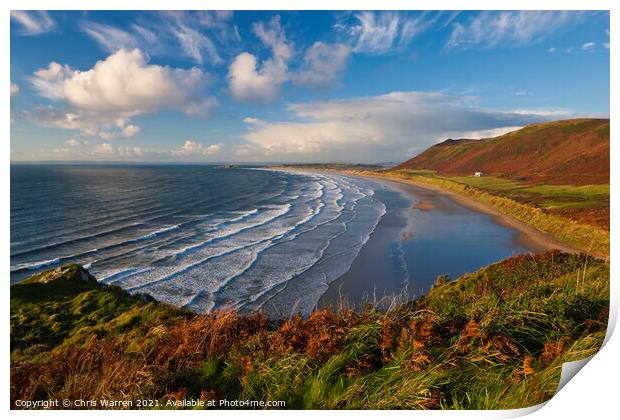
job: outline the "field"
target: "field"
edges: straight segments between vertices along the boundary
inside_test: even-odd
[[[347,174],[409,181],[438,188],[466,196],[487,205],[532,227],[551,236],[559,241],[601,257],[609,256],[610,237],[608,225],[609,221],[609,185],[580,186],[560,185],[530,185],[496,177],[451,177],[439,175],[435,171],[403,169],[399,170],[367,171],[343,171]],[[588,212],[596,215],[601,223],[593,223],[582,216]]]
[[[13,408],[17,399],[82,399],[155,400],[161,409],[188,399],[284,401],[287,408],[340,408],[483,409],[518,408],[538,404],[551,398],[557,386],[563,362],[589,357],[600,348],[606,331],[609,301],[609,264],[589,257],[554,252],[532,256],[517,256],[454,280],[441,276],[426,297],[382,311],[370,306],[359,313],[346,309],[313,312],[307,319],[268,320],[260,314],[244,316],[231,312],[197,315],[156,302],[145,296],[131,296],[118,288],[100,285],[79,266],[72,265],[46,272],[11,287],[11,399]]]
[[[401,170],[397,173],[407,176],[422,176],[435,179],[454,182],[492,194],[508,198],[543,210],[547,213],[562,216],[584,224],[589,224],[609,231],[609,216],[610,188],[609,184],[589,185],[534,185],[519,181],[493,176],[442,176],[432,171]]]

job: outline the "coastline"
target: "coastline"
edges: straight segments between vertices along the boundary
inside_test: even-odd
[[[303,169],[294,169],[301,172],[320,173],[334,173],[349,176],[370,179],[386,181],[407,186],[412,186],[444,195],[459,204],[471,210],[491,216],[498,223],[502,225],[513,229],[519,232],[522,243],[537,248],[544,250],[557,250],[573,254],[586,253],[599,258],[606,258],[606,256],[595,253],[588,252],[568,244],[562,243],[548,234],[540,231],[525,223],[509,215],[503,213],[491,206],[464,195],[429,184],[395,177],[378,175],[362,174],[354,172],[333,170],[314,170],[305,168]],[[292,168],[280,167],[274,167],[278,169],[290,170]]]

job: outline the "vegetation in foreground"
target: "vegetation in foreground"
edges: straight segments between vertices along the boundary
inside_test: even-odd
[[[606,329],[609,301],[609,264],[591,257],[552,252],[533,256],[517,256],[452,281],[441,276],[428,295],[383,313],[371,307],[357,313],[349,310],[313,312],[308,318],[300,317],[274,322],[261,315],[242,316],[230,311],[201,316],[162,304],[143,296],[131,296],[118,288],[99,284],[76,264],[42,273],[11,287],[11,401],[46,399],[124,400],[153,399],[161,402],[194,399],[284,400],[287,408],[416,409],[485,409],[518,408],[542,403],[555,394],[563,362],[581,359],[594,354],[602,344]]]

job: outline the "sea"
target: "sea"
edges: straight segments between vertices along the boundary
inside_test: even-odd
[[[516,240],[516,232],[455,203],[439,205],[437,211],[422,212],[411,207],[421,197],[374,180],[331,173],[311,173],[258,168],[197,165],[12,164],[11,168],[10,279],[13,284],[38,272],[72,262],[81,264],[102,283],[119,286],[131,293],[145,293],[161,301],[202,313],[218,309],[233,309],[244,312],[273,308],[277,304],[279,313],[296,310],[306,313],[315,308],[323,295],[357,265],[358,279],[348,279],[346,287],[361,297],[360,290],[366,288],[371,271],[375,288],[384,286],[382,292],[396,293],[407,286],[418,295],[428,289],[437,275],[448,271],[455,276],[512,254],[530,250]]]

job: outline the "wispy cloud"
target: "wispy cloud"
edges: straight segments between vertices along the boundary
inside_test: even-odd
[[[470,137],[476,133],[505,132],[533,122],[539,122],[551,118],[545,113],[534,110],[502,111],[475,107],[476,98],[465,96],[454,96],[433,92],[393,92],[385,95],[354,99],[301,103],[290,105],[296,121],[261,121],[254,119],[247,121],[248,133],[243,136],[250,144],[254,153],[266,160],[291,160],[308,161],[315,160],[376,161],[403,160],[436,142],[449,137]]]
[[[416,14],[402,12],[382,11],[365,11],[351,15],[352,22],[339,22],[334,27],[339,31],[345,33],[355,53],[363,53],[377,55],[385,54],[399,49],[406,48],[416,36],[430,29],[435,25],[442,27],[456,17],[456,13],[436,12],[423,12]]]
[[[604,48],[609,49],[610,49],[610,44],[609,40],[610,36],[610,32],[608,28],[607,30],[606,28],[605,33],[609,41],[602,44]]]
[[[100,45],[105,52],[114,52],[120,49],[132,49],[137,48],[151,55],[158,55],[167,56],[180,54],[191,59],[196,63],[201,64],[207,63],[216,65],[223,64],[225,60],[222,53],[226,54],[230,50],[236,50],[232,46],[240,41],[239,31],[232,21],[233,16],[232,12],[200,12],[167,11],[150,13],[148,19],[139,19],[123,28],[116,26],[90,21],[83,21],[80,26],[85,33]]]
[[[194,16],[184,12],[165,12],[168,17],[168,30],[174,36],[181,47],[185,55],[191,58],[198,64],[208,61],[214,64],[221,64],[223,60],[213,42],[209,37],[193,25]]]
[[[596,45],[596,43],[594,42],[588,42],[581,45],[581,50],[585,51],[589,51],[593,49]]]
[[[46,11],[11,11],[10,15],[12,20],[20,25],[21,29],[18,33],[25,36],[32,36],[42,34],[53,30],[56,26],[54,21]]]
[[[329,44],[321,42],[316,42],[305,52],[303,63],[297,73],[293,76],[295,84],[304,85],[320,89],[324,89],[329,87],[338,80],[339,75],[343,72],[347,65],[348,60],[352,51],[349,46],[342,44]]]
[[[137,48],[144,48],[141,35],[149,36],[151,33],[142,28],[143,32],[134,33],[109,25],[86,21],[80,25],[82,30],[90,37],[94,40],[107,52],[115,52],[120,49],[124,49],[131,50]]]
[[[575,11],[484,11],[474,16],[465,23],[454,23],[452,31],[446,45],[450,48],[470,48],[515,47],[541,42],[548,35],[572,25],[580,20],[585,12]]]

